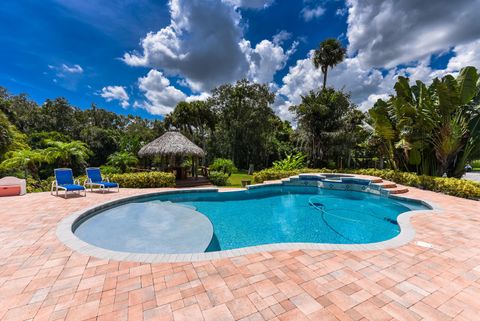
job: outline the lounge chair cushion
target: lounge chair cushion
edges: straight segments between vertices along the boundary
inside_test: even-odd
[[[93,182],[94,184],[103,185],[105,189],[106,188],[109,188],[118,187],[118,183],[112,182],[98,181],[100,182]]]
[[[83,186],[74,184],[62,184],[58,186],[64,188],[68,191],[72,191],[83,190],[85,189]]]

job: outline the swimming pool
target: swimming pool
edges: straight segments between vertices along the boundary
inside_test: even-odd
[[[365,182],[349,181],[348,190],[319,188],[315,180],[308,178],[291,185],[284,184],[266,185],[243,191],[227,192],[205,191],[200,190],[166,193],[134,199],[123,204],[94,212],[75,220],[72,229],[76,237],[97,247],[114,251],[141,253],[161,253],[172,254],[226,251],[270,244],[294,243],[331,244],[365,244],[376,243],[395,238],[402,231],[396,219],[403,213],[414,211],[431,209],[427,205],[418,201],[392,198],[378,193],[365,192]],[[175,219],[181,214],[185,214],[186,221]],[[159,213],[174,213],[167,219]],[[207,222],[211,223],[210,231]]]

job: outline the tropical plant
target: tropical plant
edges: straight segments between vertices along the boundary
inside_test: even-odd
[[[228,177],[233,173],[237,171],[237,169],[232,161],[228,159],[217,158],[214,161],[209,167],[209,170],[213,172],[219,172],[229,175],[226,177]]]
[[[278,170],[291,170],[304,168],[306,165],[306,157],[307,156],[302,153],[298,153],[294,155],[292,154],[288,154],[284,159],[274,162],[273,163],[273,169]]]
[[[3,155],[11,143],[13,138],[10,129],[11,125],[6,116],[0,110],[0,155]]]
[[[324,76],[323,83],[323,90],[327,89],[326,88],[327,76],[329,66],[331,68],[344,61],[346,53],[346,50],[338,40],[334,38],[330,38],[321,42],[318,49],[315,50],[313,56],[313,63],[316,69],[320,68]]]
[[[480,87],[479,76],[475,67],[467,67],[462,69],[456,79],[450,74],[440,79],[436,78],[429,87],[419,80],[412,87],[408,78],[400,77],[395,85],[396,94],[387,101],[379,100],[369,112],[372,119],[374,130],[374,135],[379,138],[381,154],[389,160],[391,168],[395,169],[412,170],[425,175],[440,176],[446,174],[450,176],[459,177],[463,174],[465,163],[480,147],[480,110],[479,95]]]
[[[44,151],[40,150],[22,149],[24,150],[18,150],[7,152],[6,158],[0,165],[0,169],[4,171],[9,171],[17,169],[24,169],[24,178],[27,178],[29,173],[37,177],[38,166],[42,163],[47,162]]]
[[[87,160],[91,154],[91,152],[85,143],[80,141],[63,142],[47,140],[47,145],[50,146],[45,149],[45,156],[48,161],[53,163],[54,162],[61,166],[66,167],[70,167],[75,164],[76,165],[85,166]]]
[[[107,164],[109,165],[117,168],[123,173],[127,172],[130,168],[137,165],[138,163],[138,158],[133,154],[129,152],[125,151],[121,152],[117,152],[108,156],[108,160]]]

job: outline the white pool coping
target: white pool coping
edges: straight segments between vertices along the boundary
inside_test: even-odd
[[[398,247],[406,244],[413,240],[415,235],[415,230],[410,222],[410,218],[418,214],[439,212],[443,210],[432,202],[394,195],[387,196],[394,199],[418,202],[431,208],[430,210],[415,210],[404,212],[397,217],[397,221],[400,228],[400,233],[391,239],[376,243],[354,244],[308,243],[275,243],[214,252],[181,254],[137,253],[114,251],[98,247],[81,240],[72,232],[74,223],[97,211],[117,206],[131,201],[160,195],[193,192],[216,192],[227,193],[238,192],[238,190],[232,190],[222,191],[217,188],[193,188],[189,189],[162,191],[126,197],[98,204],[75,212],[62,219],[58,225],[56,231],[57,239],[73,250],[86,255],[104,259],[109,259],[119,261],[132,261],[144,263],[163,263],[190,262],[228,258],[262,252],[267,252],[283,250],[320,250],[363,251],[380,250]],[[258,184],[254,187],[280,185],[273,183]],[[356,178],[365,179],[364,177],[356,176]]]

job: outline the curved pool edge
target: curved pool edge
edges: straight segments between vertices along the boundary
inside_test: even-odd
[[[433,202],[395,195],[385,196],[395,199],[408,201],[419,202],[430,208],[429,210],[414,210],[405,212],[396,217],[401,232],[396,236],[388,240],[373,243],[357,244],[306,243],[275,243],[207,253],[175,254],[153,254],[113,251],[92,245],[78,238],[73,232],[73,227],[76,222],[97,211],[103,210],[136,200],[160,195],[199,192],[211,192],[226,193],[235,192],[239,190],[221,190],[217,188],[188,188],[190,189],[160,191],[138,195],[133,195],[101,203],[75,212],[63,218],[57,226],[56,233],[57,238],[69,248],[82,254],[99,258],[120,261],[132,261],[142,263],[170,263],[202,261],[227,258],[263,252],[269,252],[283,250],[318,250],[329,251],[333,250],[350,251],[371,251],[399,247],[408,243],[414,239],[416,233],[410,221],[411,217],[418,214],[442,212],[443,210]],[[278,185],[277,181],[255,185],[256,187]]]

